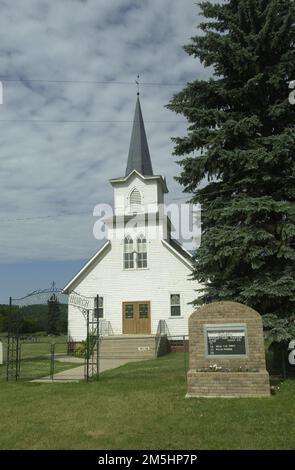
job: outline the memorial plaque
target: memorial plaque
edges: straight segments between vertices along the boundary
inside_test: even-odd
[[[245,325],[234,325],[222,324],[220,325],[205,325],[205,329],[207,353],[208,356],[244,356],[247,354],[246,335],[246,329]]]

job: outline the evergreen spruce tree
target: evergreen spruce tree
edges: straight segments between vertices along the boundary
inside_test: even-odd
[[[57,335],[59,334],[58,325],[60,314],[60,305],[58,300],[54,293],[48,301],[48,319],[47,334],[50,335]]]
[[[189,122],[187,135],[173,139],[175,143],[174,152],[181,167],[180,176],[176,178],[184,187],[184,192],[191,194],[191,202],[202,204],[202,238],[200,247],[194,255],[195,264],[193,277],[206,286],[196,304],[224,300],[233,300],[249,305],[262,314],[290,318],[295,312],[295,109],[289,102],[289,82],[295,79],[295,9],[293,0],[230,0],[219,4],[207,1],[199,4],[204,21],[200,25],[203,34],[192,38],[192,43],[184,47],[187,53],[199,59],[204,66],[211,66],[214,73],[210,79],[194,81],[173,97],[167,108],[185,116]],[[209,183],[200,190],[200,183],[205,177]]]

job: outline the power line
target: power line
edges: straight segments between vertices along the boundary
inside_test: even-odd
[[[0,219],[0,223],[11,222],[20,222],[36,220],[45,220],[71,216],[82,215],[86,215],[94,217],[98,217],[88,211],[86,212],[66,213],[61,213],[53,215],[40,216],[28,217],[17,218],[7,219]]]
[[[0,119],[0,122],[15,122],[22,123],[26,122],[33,123],[57,123],[68,124],[66,123],[75,124],[89,124],[112,123],[133,123],[133,120],[73,120],[43,119]],[[145,120],[145,123],[169,124],[188,123],[188,121],[181,121],[149,120]]]
[[[8,219],[0,219],[0,222],[8,222],[23,221],[38,220],[51,219],[61,217],[73,216],[78,215],[94,215],[88,211],[87,212],[83,211],[84,212],[65,212],[59,213],[52,215],[37,216],[31,217],[14,218]]]
[[[48,79],[14,78],[10,78],[6,76],[0,76],[0,81],[10,83],[8,82],[12,82],[24,84],[27,82],[53,83],[54,84],[64,83],[75,84],[87,84],[110,85],[130,85],[134,86],[134,82],[128,81],[124,82],[111,80],[107,81],[85,80],[58,80]],[[131,123],[134,121],[128,120],[81,120],[51,119],[0,119],[0,122],[9,122],[50,123],[59,123],[82,124],[80,123],[89,124],[112,123]],[[184,86],[186,83],[145,82],[141,82],[141,85],[146,86]],[[166,124],[183,123],[187,123],[187,121],[183,121],[149,120],[145,120],[146,123],[162,123]]]
[[[80,212],[65,212],[59,213],[52,215],[37,216],[31,217],[27,217],[7,219],[0,219],[0,222],[15,222],[22,221],[41,220],[52,219],[56,218],[72,216],[81,215],[87,215],[91,216],[96,217],[93,213],[91,213],[88,211],[82,211]],[[205,193],[205,197],[207,194],[208,196],[216,194],[223,193],[233,192],[236,190],[234,189],[223,189],[225,190],[214,191]],[[172,198],[172,201],[182,200],[186,200],[186,202],[189,202],[186,197],[182,197],[178,198]],[[199,189],[202,190],[206,188],[204,187]],[[195,197],[191,194],[191,198]],[[211,205],[214,201],[210,201]],[[169,202],[167,205],[169,206]],[[243,193],[246,194],[247,196],[247,193]]]
[[[45,79],[15,78],[9,78],[5,76],[0,76],[0,80],[5,83],[6,82],[27,83],[25,82],[55,83],[60,84],[58,83],[81,84],[86,84],[109,85],[130,85],[134,86],[134,82],[130,81],[119,81],[111,80],[107,81],[85,80],[61,80]],[[179,83],[157,82],[141,82],[141,85],[146,86],[166,86],[170,87],[179,86],[184,86],[188,83],[183,82]]]

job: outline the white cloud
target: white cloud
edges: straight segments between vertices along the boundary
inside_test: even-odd
[[[0,197],[1,202],[0,261],[5,262],[28,260],[80,259],[88,257],[96,248],[98,243],[92,235],[93,224],[92,209],[98,202],[112,202],[112,189],[107,179],[125,174],[136,94],[135,85],[22,82],[4,82],[4,104],[0,106],[0,119],[89,120],[130,121],[109,123],[49,123],[1,122],[0,143],[1,152]],[[1,1],[0,29],[1,33],[1,75],[6,77],[57,80],[74,80],[134,82],[137,72],[141,73],[142,82],[179,83],[206,76],[206,72],[196,60],[186,55],[182,48],[196,32],[197,8],[192,0],[149,0],[145,1],[113,0],[16,0],[12,1]],[[169,189],[168,202],[181,197],[181,189],[172,178],[179,173],[179,167],[173,162],[171,136],[185,134],[186,125],[178,121],[183,119],[164,108],[174,93],[182,87],[152,86],[141,86],[141,100],[154,172],[166,175]],[[12,219],[60,214],[62,212],[86,212],[80,215],[22,221],[12,221]],[[177,121],[174,123],[155,123],[147,121]]]

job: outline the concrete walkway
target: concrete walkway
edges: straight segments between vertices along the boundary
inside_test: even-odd
[[[56,355],[54,359],[57,361],[65,363],[75,363],[84,364],[84,359],[80,357],[71,356],[63,355],[60,356]]]
[[[82,366],[76,367],[57,373],[53,375],[53,380],[49,375],[43,378],[32,380],[32,382],[37,382],[48,383],[59,382],[63,383],[68,382],[78,382],[84,379],[84,363]],[[119,367],[131,361],[130,359],[122,358],[123,359],[117,358],[112,359],[100,359],[99,370],[101,372]],[[69,361],[62,361],[65,362],[71,362]],[[59,360],[61,361],[61,357]]]

